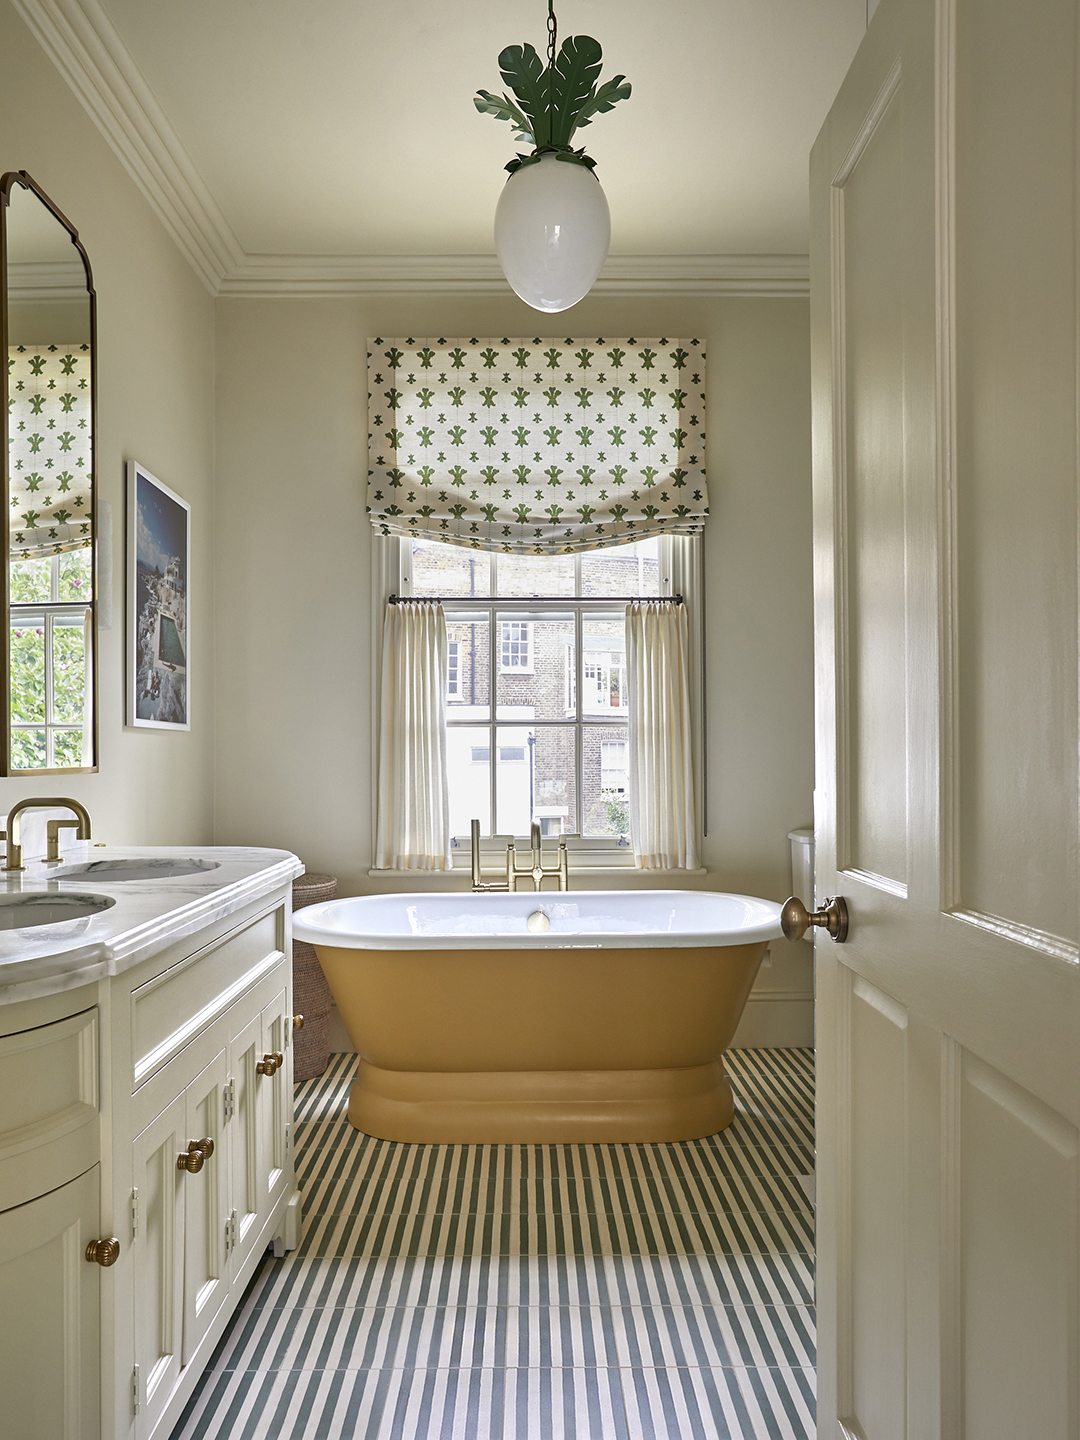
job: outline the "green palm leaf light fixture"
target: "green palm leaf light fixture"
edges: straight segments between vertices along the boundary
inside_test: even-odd
[[[536,310],[557,314],[585,297],[600,273],[610,242],[610,214],[605,194],[594,174],[595,161],[570,143],[576,131],[632,93],[622,74],[598,86],[602,60],[601,44],[589,36],[569,36],[557,50],[557,24],[553,0],[548,0],[548,62],[545,68],[532,44],[508,46],[498,57],[502,78],[511,94],[494,95],[481,89],[473,99],[477,110],[512,124],[515,139],[533,146],[531,153],[517,157],[505,166],[510,173],[497,206],[494,226],[496,251],[505,276],[518,296]]]

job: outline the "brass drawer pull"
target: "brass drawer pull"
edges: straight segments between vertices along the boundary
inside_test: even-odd
[[[273,1076],[280,1067],[283,1058],[280,1052],[273,1053],[264,1055],[263,1059],[256,1066],[256,1073],[260,1075]]]
[[[297,1014],[293,1016],[293,1023],[294,1031],[299,1031],[303,1029],[305,1021],[303,1014]]]
[[[85,1257],[88,1262],[96,1263],[105,1268],[112,1266],[118,1258],[120,1253],[120,1242],[116,1237],[105,1240],[90,1241],[86,1248]]]
[[[192,1141],[187,1151],[177,1156],[177,1170],[193,1174],[199,1173],[203,1168],[205,1161],[204,1152]]]
[[[207,1137],[190,1143],[190,1145],[199,1150],[208,1159],[214,1154],[215,1146],[212,1138]]]

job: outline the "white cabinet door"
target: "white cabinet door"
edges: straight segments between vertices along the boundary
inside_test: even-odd
[[[138,1440],[151,1433],[175,1385],[181,1367],[184,1279],[185,1186],[199,1178],[177,1168],[178,1157],[188,1149],[186,1096],[182,1093],[134,1140],[132,1147],[132,1182],[137,1194],[137,1230],[132,1246],[137,1404],[136,1429]]]
[[[273,1206],[284,1191],[288,1175],[287,1165],[289,1140],[289,1084],[291,1073],[291,1061],[286,1038],[287,1023],[286,1010],[287,992],[282,990],[262,1012],[262,1031],[265,1054],[273,1056],[278,1064],[273,1076],[264,1076],[259,1098],[263,1108],[260,1122],[262,1134],[264,1183],[267,1207]]]
[[[101,1268],[84,1257],[88,1242],[103,1238],[98,1231],[100,1170],[96,1166],[81,1177],[40,1198],[0,1214],[0,1433],[23,1440],[91,1440],[100,1434],[100,1364],[99,1317]]]
[[[226,1050],[222,1049],[188,1087],[186,1093],[187,1141],[212,1140],[213,1149],[198,1173],[186,1175],[183,1186],[185,1210],[183,1360],[186,1366],[228,1292],[226,1249],[228,1162],[224,1122],[224,1102],[228,1075]]]
[[[1077,0],[882,0],[813,152],[811,190],[817,733],[817,898],[843,893],[851,911],[847,943],[817,938],[819,1434],[871,1440],[1075,1440],[1080,1426],[1080,969],[1078,944],[1077,613]]]
[[[258,1221],[265,1191],[265,1180],[261,1186],[260,1138],[260,1087],[266,1079],[256,1071],[264,1053],[261,1015],[257,1015],[229,1042],[229,1071],[232,1098],[232,1114],[228,1123],[229,1139],[229,1202],[232,1214],[233,1244],[230,1260],[231,1273],[235,1274],[244,1261],[259,1231]]]

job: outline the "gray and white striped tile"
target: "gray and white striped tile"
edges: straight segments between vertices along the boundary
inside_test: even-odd
[[[337,1440],[429,1440],[460,1435],[471,1440],[721,1440],[807,1440],[814,1428],[813,1212],[799,1179],[813,1170],[813,1055],[808,1050],[734,1051],[727,1059],[738,1110],[734,1124],[716,1138],[674,1145],[434,1146],[396,1144],[358,1135],[344,1118],[356,1057],[336,1056],[325,1074],[297,1089],[297,1173],[306,1199],[302,1248],[279,1261],[266,1257],[179,1426],[173,1440]]]

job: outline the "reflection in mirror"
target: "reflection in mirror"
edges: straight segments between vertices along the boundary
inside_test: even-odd
[[[94,297],[88,263],[76,233],[29,177],[23,172],[3,176],[3,339],[7,352],[6,532],[8,553],[6,702],[2,716],[8,739],[0,759],[0,774],[96,768],[94,538]]]

